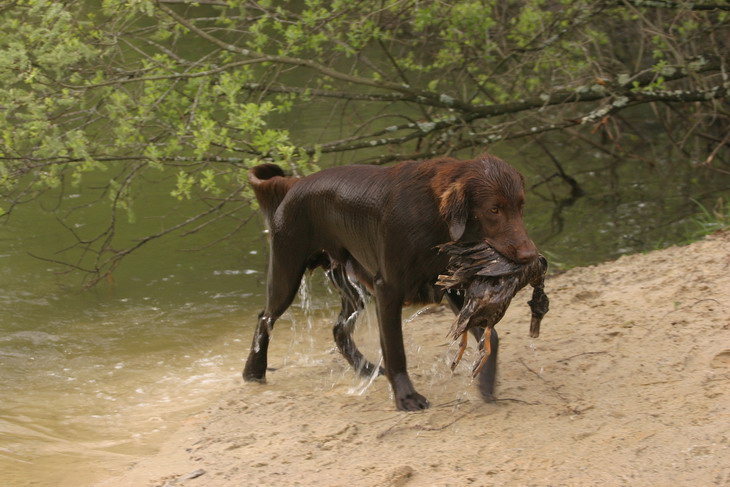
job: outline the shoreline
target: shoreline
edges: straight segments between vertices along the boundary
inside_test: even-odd
[[[623,257],[603,264],[569,270],[546,280],[546,291],[552,303],[537,340],[529,338],[529,289],[518,294],[498,327],[501,339],[496,403],[483,403],[468,370],[475,351],[472,339],[463,363],[451,374],[449,364],[454,347],[445,336],[454,317],[442,307],[415,317],[403,327],[413,385],[434,405],[427,411],[412,413],[396,412],[386,378],[380,376],[369,387],[355,377],[339,354],[332,351],[329,330],[319,330],[307,337],[301,330],[297,339],[316,341],[315,351],[298,349],[281,329],[272,343],[268,384],[236,384],[206,409],[189,417],[154,456],[142,459],[120,475],[92,484],[107,487],[129,486],[354,485],[372,486],[557,485],[730,485],[730,239],[728,231],[688,245]],[[373,337],[360,336],[363,345]]]

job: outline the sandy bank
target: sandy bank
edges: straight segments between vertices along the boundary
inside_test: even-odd
[[[156,456],[140,461],[120,477],[99,484],[106,486],[337,486],[594,485],[669,486],[730,485],[730,233],[724,233],[687,246],[627,257],[601,265],[576,269],[548,280],[545,288],[552,302],[539,339],[529,339],[529,292],[518,295],[504,320],[498,326],[502,339],[497,403],[483,404],[469,375],[471,353],[452,376],[447,366],[454,348],[445,337],[454,316],[442,309],[418,317],[406,325],[411,375],[417,388],[435,407],[420,413],[395,412],[386,378],[379,378],[361,395],[351,392],[356,381],[341,357],[329,350],[331,341],[326,330],[315,337],[322,353],[311,358],[306,365],[284,366],[269,375],[268,385],[240,384],[215,405],[188,420]],[[271,350],[271,366],[281,364],[288,349],[284,346]]]

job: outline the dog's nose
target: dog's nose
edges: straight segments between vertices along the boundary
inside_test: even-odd
[[[538,257],[538,252],[536,247],[531,241],[528,245],[524,245],[518,248],[516,254],[517,262],[520,264],[526,264],[532,261]]]

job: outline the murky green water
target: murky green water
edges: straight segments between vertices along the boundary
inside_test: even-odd
[[[0,466],[3,472],[3,485],[83,485],[108,468],[117,468],[137,456],[151,451],[169,427],[188,411],[202,407],[211,395],[235,379],[243,348],[241,326],[260,286],[261,255],[254,253],[257,245],[238,240],[207,253],[185,254],[162,242],[117,271],[114,283],[103,283],[91,291],[81,291],[77,278],[53,275],[50,265],[28,256],[27,252],[50,256],[67,237],[50,216],[29,206],[0,228],[0,377]]]
[[[115,274],[115,279],[86,292],[79,288],[77,276],[53,274],[53,266],[29,256],[28,252],[48,256],[68,244],[69,234],[39,202],[20,209],[6,225],[0,225],[0,459],[3,485],[83,485],[120,469],[140,455],[151,453],[187,413],[200,409],[220,391],[238,383],[256,315],[263,303],[264,241],[256,218],[243,234],[200,252],[180,251],[213,240],[211,234],[160,241],[131,256]],[[730,178],[713,171],[694,169],[674,157],[654,158],[653,165],[628,162],[619,164],[597,151],[567,141],[552,148],[567,170],[578,178],[587,194],[570,203],[567,189],[558,182],[539,186],[530,194],[526,218],[533,238],[554,263],[568,266],[589,264],[686,240],[693,225],[687,218],[699,211],[694,199],[709,208],[721,197],[730,198]],[[541,151],[503,143],[492,150],[521,169],[531,187],[556,171]],[[152,229],[172,210],[164,186],[152,185],[141,192],[138,221],[129,231]],[[328,328],[337,300],[317,286],[312,305],[323,309],[312,326]],[[92,211],[78,214],[79,229],[101,221],[103,216]],[[289,320],[297,328],[305,318],[296,311]],[[84,195],[67,195],[66,206]],[[175,212],[193,211],[183,205]]]

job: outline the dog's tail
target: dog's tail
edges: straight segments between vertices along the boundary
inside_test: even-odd
[[[299,179],[298,177],[285,176],[283,170],[278,166],[274,164],[262,164],[254,167],[249,170],[248,177],[260,206],[264,213],[267,225],[270,227],[275,212],[286,194]]]

